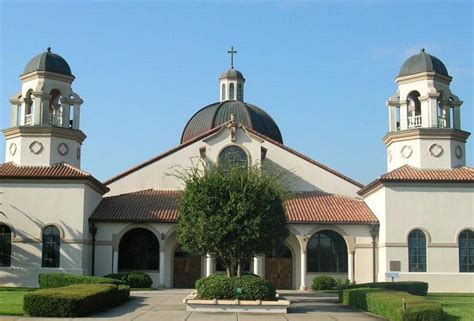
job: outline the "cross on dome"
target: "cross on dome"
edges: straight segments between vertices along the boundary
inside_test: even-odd
[[[234,58],[234,54],[238,53],[237,52],[236,49],[235,51],[233,46],[231,46],[231,48],[227,53],[231,54],[231,67],[233,70],[234,66],[233,60]]]

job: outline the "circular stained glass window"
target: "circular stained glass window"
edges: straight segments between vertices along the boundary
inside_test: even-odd
[[[224,148],[221,152],[219,156],[219,164],[226,166],[236,166],[247,167],[248,165],[248,158],[246,153],[242,148],[232,145],[234,146],[229,146]]]

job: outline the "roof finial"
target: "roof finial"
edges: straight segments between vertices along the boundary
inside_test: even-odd
[[[425,52],[425,48],[422,48],[421,51],[422,52],[424,53]]]
[[[51,53],[51,48],[52,47],[48,46],[47,51],[49,53]]]
[[[234,58],[234,54],[238,53],[237,52],[236,49],[235,51],[233,46],[231,46],[231,50],[228,51],[229,54],[231,54],[231,67],[233,70],[234,66],[233,59]]]

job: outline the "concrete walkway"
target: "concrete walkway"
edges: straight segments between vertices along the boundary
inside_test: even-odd
[[[170,289],[155,291],[140,291],[132,292],[131,301],[121,306],[87,318],[78,318],[69,320],[148,320],[171,321],[286,321],[307,321],[311,320],[324,321],[378,321],[383,320],[366,313],[349,309],[338,304],[335,297],[321,297],[310,292],[290,291],[280,291],[280,295],[289,299],[293,302],[287,314],[274,314],[222,313],[211,313],[187,312],[182,300],[192,290]],[[19,317],[0,317],[0,320],[32,320],[31,318]],[[54,320],[67,320],[55,318]]]

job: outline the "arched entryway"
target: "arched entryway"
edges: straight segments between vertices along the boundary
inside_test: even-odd
[[[292,279],[293,273],[293,269],[292,254],[290,249],[286,246],[282,246],[281,248],[275,250],[271,253],[265,257],[265,279],[272,283],[277,289],[293,289]]]
[[[125,233],[121,239],[119,244],[118,271],[135,271],[139,270],[150,271],[159,271],[159,253],[160,249],[159,242],[154,233],[147,229],[143,228],[134,228]]]
[[[173,288],[194,288],[196,280],[198,280],[201,276],[201,257],[191,255],[185,252],[179,247],[177,247],[174,253],[173,270]]]

